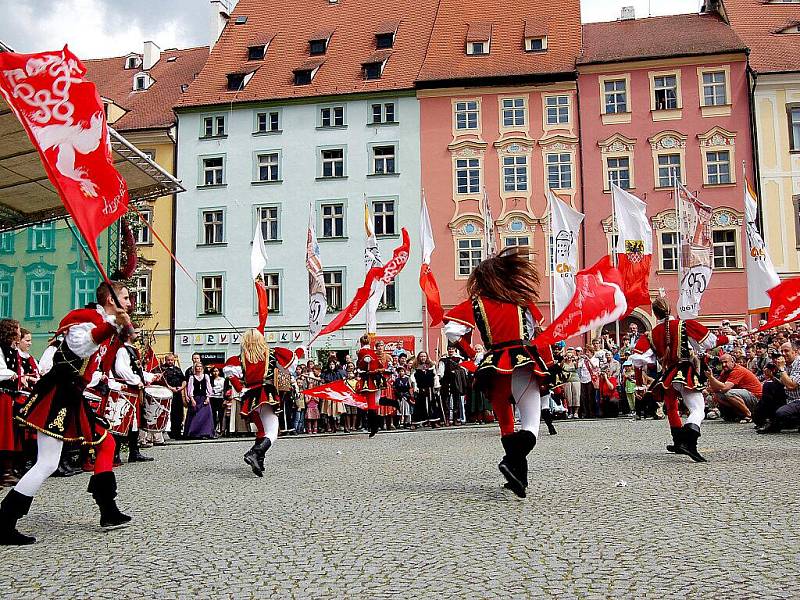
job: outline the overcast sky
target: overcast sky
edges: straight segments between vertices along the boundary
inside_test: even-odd
[[[79,57],[88,58],[123,55],[133,51],[141,52],[144,40],[154,40],[161,48],[188,47],[209,44],[211,35],[211,9],[209,0],[0,0],[0,41],[20,52],[34,52],[59,48],[66,42]],[[615,20],[622,6],[634,6],[638,17],[699,11],[700,0],[581,0],[584,22]]]

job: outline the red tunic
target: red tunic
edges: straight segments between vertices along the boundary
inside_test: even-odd
[[[373,392],[381,390],[386,387],[385,375],[384,371],[389,366],[389,358],[385,353],[382,358],[378,357],[377,353],[370,348],[365,346],[360,349],[357,353],[356,365],[360,373],[356,391],[361,392]]]
[[[243,356],[233,356],[226,361],[225,367],[238,367],[242,374],[243,383],[246,390],[242,396],[242,406],[240,412],[241,416],[247,416],[254,412],[263,404],[279,406],[280,402],[279,394],[274,382],[276,366],[287,369],[294,363],[295,355],[291,350],[280,347],[270,347],[266,359],[253,363],[248,363]],[[239,382],[233,382],[235,388]],[[239,379],[234,376],[232,379]]]

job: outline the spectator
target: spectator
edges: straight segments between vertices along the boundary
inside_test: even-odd
[[[752,416],[753,422],[760,426],[764,425],[769,421],[773,421],[776,411],[786,403],[786,393],[783,385],[778,378],[778,369],[774,362],[768,362],[764,367],[765,379],[762,386],[762,394],[760,402],[752,412]]]
[[[417,355],[410,378],[414,406],[412,420],[412,428],[429,424],[434,428],[441,421],[441,409],[436,394],[436,388],[438,388],[438,379],[434,365],[426,352],[422,351]]]
[[[580,405],[581,391],[581,383],[578,371],[578,361],[575,349],[567,349],[561,366],[562,374],[564,399],[568,418],[577,418]]]
[[[357,407],[349,405],[344,405],[345,415],[344,431],[348,433],[356,428],[357,411],[358,411]],[[345,381],[351,389],[355,390],[358,380],[356,373],[356,367],[352,360],[345,362]]]
[[[768,345],[762,341],[757,341],[754,346],[754,356],[748,363],[747,368],[757,376],[761,381],[765,380],[764,367],[770,361],[767,350],[768,350]]]
[[[800,418],[800,359],[797,342],[785,342],[780,346],[781,357],[775,361],[778,369],[778,379],[785,389],[787,403],[776,410],[774,418],[766,421],[765,425],[756,432],[765,434],[780,432],[784,427],[796,426]]]
[[[411,427],[411,405],[410,401],[411,391],[411,386],[409,378],[406,373],[405,366],[398,366],[396,376],[393,382],[394,396],[399,405],[399,426],[405,428]]]
[[[447,350],[448,354],[439,361],[438,375],[440,379],[444,424],[449,425],[453,422],[454,412],[458,422],[462,424],[466,422],[464,395],[468,387],[466,370],[461,365],[461,359],[455,347],[449,346]]]
[[[579,415],[583,418],[591,418],[596,416],[595,403],[596,387],[599,380],[596,379],[597,369],[591,355],[592,348],[587,346],[586,350],[578,348],[576,352],[578,368],[578,375],[581,386],[581,394]]]
[[[722,368],[719,379],[715,377],[711,369],[706,371],[709,390],[714,392],[714,398],[719,406],[730,411],[739,418],[742,423],[752,423],[752,413],[761,397],[762,391],[762,386],[758,379],[751,371],[737,363],[732,355],[727,353],[720,356],[720,360]]]
[[[193,374],[187,383],[186,394],[188,408],[186,422],[185,437],[189,439],[208,439],[214,437],[214,423],[210,398],[213,393],[209,376],[205,373],[203,364],[198,362],[193,365]]]
[[[212,394],[210,398],[216,435],[220,436],[223,432],[223,423],[225,411],[225,393],[227,385],[227,379],[222,376],[219,367],[215,366],[211,368],[210,379]]]
[[[176,355],[172,353],[168,353],[164,359],[164,363],[155,370],[161,373],[163,381],[167,388],[172,392],[173,396],[170,415],[170,428],[169,437],[173,440],[177,440],[181,438],[184,418],[184,408],[183,391],[186,387],[187,381],[180,368],[176,365],[177,359]]]

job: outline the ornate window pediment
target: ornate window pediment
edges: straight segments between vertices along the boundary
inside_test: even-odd
[[[454,236],[473,237],[482,236],[484,232],[483,221],[482,217],[480,215],[470,214],[465,214],[460,216],[449,224],[449,226]]]
[[[48,276],[53,275],[57,269],[56,266],[40,261],[26,266],[23,269],[27,276],[35,278],[42,278]]]
[[[531,234],[535,231],[536,220],[527,213],[519,211],[510,211],[501,219],[497,221],[497,229],[501,235],[518,235]]]
[[[575,149],[579,141],[578,137],[560,134],[548,136],[539,139],[538,144],[542,147],[552,151],[571,151]]]
[[[497,141],[493,144],[501,154],[529,154],[537,142],[528,138],[517,136],[512,137],[508,137]]]
[[[662,131],[648,139],[652,149],[655,150],[670,150],[684,148],[686,147],[687,136],[673,130],[669,130],[665,131]]]
[[[729,207],[715,207],[712,212],[711,224],[712,228],[737,228],[743,226],[744,214]],[[677,221],[675,213],[675,209],[670,208],[660,212],[651,218],[653,230],[660,230],[675,231],[677,228]],[[610,217],[608,219],[610,228]],[[604,219],[604,230],[606,226]]]
[[[612,153],[633,152],[636,141],[636,139],[629,138],[619,133],[617,133],[604,140],[598,141],[598,146],[600,149],[601,153]]]
[[[733,146],[735,142],[736,133],[727,130],[719,126],[715,126],[707,132],[702,134],[697,135],[701,147]]]
[[[448,149],[453,156],[462,158],[467,157],[479,157],[483,156],[487,147],[487,143],[470,140],[462,140],[448,145]]]

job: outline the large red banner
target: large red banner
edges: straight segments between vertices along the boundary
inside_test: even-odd
[[[102,102],[94,84],[84,79],[87,70],[77,57],[65,46],[63,50],[34,54],[0,53],[0,92],[22,124],[39,153],[48,176],[83,236],[101,272],[105,273],[99,260],[97,248],[97,236],[126,212],[129,197],[126,182],[114,167],[107,123]]]

